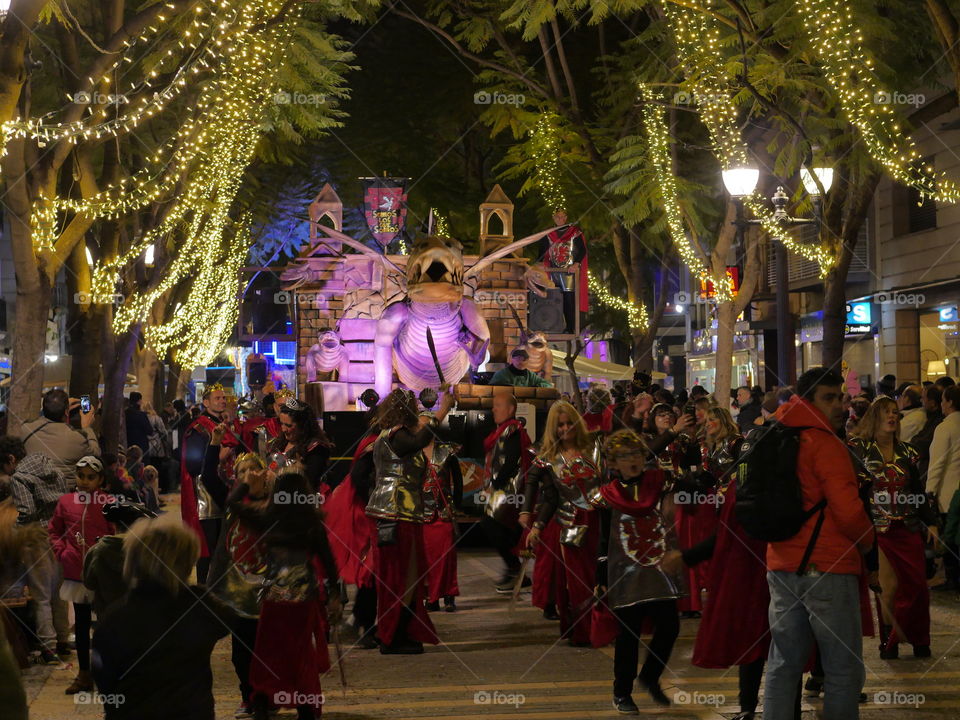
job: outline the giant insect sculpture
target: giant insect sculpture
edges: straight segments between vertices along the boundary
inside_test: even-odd
[[[340,232],[324,226],[321,230],[331,237],[382,263],[385,274],[391,275],[405,290],[405,298],[387,305],[377,323],[374,346],[375,390],[383,398],[392,390],[392,378],[394,369],[402,385],[415,392],[447,382],[454,383],[461,379],[470,367],[477,368],[484,360],[490,339],[488,326],[473,300],[464,296],[465,288],[474,287],[483,269],[520,248],[538,241],[552,230],[544,231],[511,243],[481,258],[469,268],[465,268],[461,243],[450,237],[424,236],[414,242],[404,270],[376,251]],[[552,285],[540,268],[529,268],[525,277],[529,289],[541,295]],[[286,279],[297,279],[295,272],[286,275]]]

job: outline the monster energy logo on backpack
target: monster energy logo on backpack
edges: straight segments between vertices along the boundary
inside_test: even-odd
[[[796,471],[801,431],[809,428],[784,426],[777,421],[749,431],[742,446],[737,467],[737,482],[735,516],[748,535],[757,539],[772,542],[787,540],[797,534],[810,517],[819,512],[819,516],[797,573],[804,573],[823,523],[826,504],[825,498],[809,509],[804,510],[801,483]]]

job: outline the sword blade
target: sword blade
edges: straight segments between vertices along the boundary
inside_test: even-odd
[[[445,381],[436,349],[434,340],[431,329],[428,327],[426,330],[426,335],[428,347],[433,360],[440,384],[443,385]]]
[[[515,583],[511,596],[509,608],[509,612],[514,612],[517,600],[521,591],[524,578],[530,561],[532,557],[532,553],[526,555],[523,559],[520,570]]]
[[[335,627],[332,634],[334,642],[338,669],[341,682],[343,696],[346,696],[347,683],[344,664],[343,661],[343,653],[341,644],[339,627]]]

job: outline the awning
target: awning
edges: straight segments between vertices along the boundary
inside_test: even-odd
[[[589,379],[602,379],[610,381],[632,380],[634,375],[634,367],[578,356],[573,365],[579,380],[583,381]],[[566,352],[562,350],[552,349],[554,360],[554,371],[569,371],[565,361]],[[667,376],[661,372],[651,372],[652,379],[662,379]]]

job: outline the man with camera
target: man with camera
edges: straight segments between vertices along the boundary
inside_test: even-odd
[[[38,419],[23,426],[23,442],[27,454],[41,454],[47,456],[67,482],[68,490],[72,492],[76,487],[76,462],[86,455],[100,456],[100,448],[96,435],[92,427],[95,416],[94,407],[81,408],[81,401],[70,397],[63,389],[52,389],[43,396],[41,415]],[[72,427],[71,418],[77,410],[79,414],[79,430]]]

